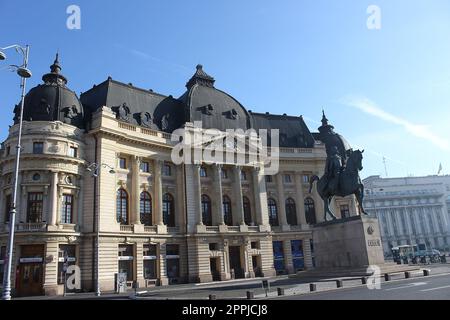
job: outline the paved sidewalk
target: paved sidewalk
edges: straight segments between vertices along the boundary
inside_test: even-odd
[[[254,299],[264,299],[277,297],[277,288],[283,288],[286,296],[293,295],[310,293],[310,282],[315,283],[317,287],[317,292],[329,291],[337,289],[336,280],[343,280],[344,288],[357,287],[362,285],[361,277],[347,277],[323,279],[311,281],[304,279],[289,278],[287,275],[282,277],[234,280],[233,281],[195,284],[187,284],[163,287],[157,287],[140,289],[137,297],[134,296],[134,291],[130,291],[125,294],[103,293],[102,297],[97,297],[92,293],[84,293],[62,297],[37,297],[15,300],[92,300],[96,299],[105,300],[126,300],[130,299],[145,300],[208,300],[210,295],[215,295],[217,300],[247,299],[247,291],[254,292]],[[424,269],[431,269],[431,275],[443,274],[450,273],[450,264],[443,265],[434,265],[420,266]],[[271,288],[266,298],[266,293],[262,286],[262,280],[268,280],[270,284]],[[404,279],[404,273],[391,275],[392,281]],[[423,271],[416,271],[412,273],[412,277],[423,277]],[[384,276],[380,279],[384,283]]]

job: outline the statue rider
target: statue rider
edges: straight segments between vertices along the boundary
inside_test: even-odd
[[[325,171],[325,175],[328,187],[332,194],[336,194],[338,190],[340,174],[341,174],[343,166],[342,165],[342,159],[339,153],[338,146],[333,146],[330,151],[330,153],[327,158]]]

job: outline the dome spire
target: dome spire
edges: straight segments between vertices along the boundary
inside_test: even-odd
[[[196,67],[196,71],[195,73],[186,85],[186,86],[189,90],[193,85],[197,84],[209,87],[214,87],[215,79],[203,71],[203,66],[199,63]]]
[[[329,132],[333,130],[334,128],[335,127],[331,125],[330,126],[329,121],[326,116],[325,113],[324,108],[322,111],[323,114],[322,119],[322,125],[319,129],[319,130],[321,133],[325,132]]]
[[[61,73],[62,68],[59,61],[59,50],[56,54],[56,55],[55,59],[53,63],[50,67],[51,72],[47,74],[45,74],[42,78],[45,83],[51,84],[55,84],[59,85],[64,86],[67,84],[67,80]]]

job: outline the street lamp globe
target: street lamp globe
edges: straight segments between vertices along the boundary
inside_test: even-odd
[[[23,67],[19,67],[17,70],[17,73],[20,77],[25,78],[31,78],[32,76],[32,72],[28,69]]]

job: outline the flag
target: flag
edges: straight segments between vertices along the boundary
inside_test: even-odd
[[[442,162],[439,167],[438,176],[442,171],[443,169],[442,164]]]

